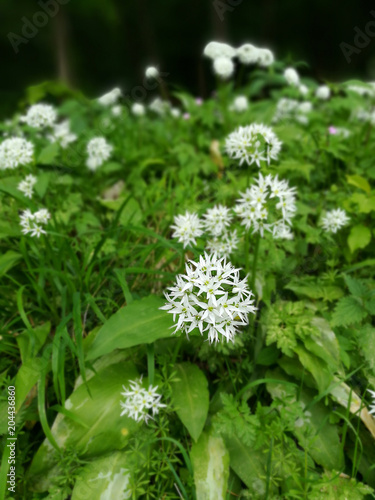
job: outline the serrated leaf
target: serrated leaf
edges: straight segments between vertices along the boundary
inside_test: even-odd
[[[348,275],[345,275],[344,278],[349,290],[351,294],[356,296],[358,297],[362,297],[366,294],[368,289],[364,283]]]
[[[347,326],[353,324],[361,322],[368,314],[362,305],[353,297],[345,297],[340,299],[336,305],[335,309],[332,316],[332,326]]]
[[[361,249],[366,247],[370,243],[371,239],[371,233],[370,229],[363,225],[359,224],[351,228],[350,233],[348,237],[348,243],[351,253],[354,253],[357,249]]]
[[[209,400],[208,383],[204,374],[196,365],[188,363],[176,364],[176,377],[179,379],[172,383],[172,401],[177,414],[187,429],[194,440],[197,441],[203,429],[207,417],[209,405]]]

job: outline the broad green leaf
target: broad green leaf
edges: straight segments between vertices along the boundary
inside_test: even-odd
[[[339,370],[340,360],[340,349],[339,344],[334,332],[331,329],[329,324],[325,319],[317,317],[313,317],[311,324],[319,329],[320,335],[312,335],[304,341],[305,347],[317,356],[325,361],[330,368],[335,372]]]
[[[24,363],[31,357],[35,357],[43,346],[51,329],[51,324],[49,321],[32,329],[26,330],[16,337],[17,343],[20,350],[22,362]]]
[[[96,500],[125,500],[131,498],[131,492],[129,488],[130,476],[129,472],[127,468],[128,464],[128,455],[124,452],[118,451],[108,455],[91,461],[79,471],[72,495],[72,500],[81,500],[85,499]]]
[[[197,500],[225,500],[229,475],[229,454],[221,437],[216,437],[210,432],[203,432],[200,437],[197,443],[193,445],[190,454],[194,470],[194,479],[196,490]]]
[[[0,256],[0,277],[8,272],[20,259],[22,257],[19,253],[9,250],[4,254]]]
[[[135,301],[118,311],[102,326],[87,353],[87,359],[91,360],[95,359],[116,349],[123,349],[137,345],[151,343],[158,339],[170,337],[172,333],[170,327],[173,325],[172,316],[165,311],[158,309],[164,304],[164,300],[155,296],[149,296],[141,300]]]
[[[356,192],[350,197],[349,201],[357,204],[358,205],[358,209],[360,213],[369,213],[373,211],[375,211],[375,196],[373,195],[364,195],[366,194]]]
[[[333,372],[329,369],[327,365],[321,358],[310,352],[302,345],[298,345],[294,350],[298,356],[301,363],[313,376],[316,382],[319,392],[323,392],[330,385],[333,376]]]
[[[366,311],[357,298],[351,296],[340,298],[336,306],[332,316],[332,326],[346,326],[359,323],[368,315]]]
[[[348,175],[346,176],[348,184],[352,185],[361,189],[367,193],[370,193],[371,189],[371,187],[369,183],[365,178],[358,175]]]
[[[16,403],[16,411],[18,411],[29,393],[33,387],[38,381],[41,373],[44,368],[45,364],[49,361],[41,357],[36,357],[34,358],[29,358],[22,364],[17,373],[15,381]]]
[[[209,396],[207,379],[204,374],[196,365],[188,363],[176,364],[177,379],[172,385],[172,401],[178,415],[182,422],[185,426],[194,440],[197,441],[203,429],[207,417],[209,405]]]
[[[354,253],[358,249],[362,249],[366,247],[370,243],[371,239],[371,233],[370,229],[360,224],[351,228],[350,233],[348,237],[348,243],[351,253]]]

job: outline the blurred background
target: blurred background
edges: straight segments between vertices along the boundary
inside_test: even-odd
[[[290,63],[305,61],[309,66],[303,71],[321,80],[337,81],[352,78],[375,80],[375,22],[372,30],[374,36],[358,40],[355,46],[356,28],[363,31],[368,21],[375,21],[375,3],[370,1],[355,0],[299,2],[291,0],[54,0],[0,0],[0,22],[1,30],[0,51],[2,66],[0,98],[0,116],[6,116],[25,95],[25,88],[43,81],[59,79],[69,86],[80,90],[90,97],[95,97],[118,85],[125,91],[142,84],[145,67],[151,64],[168,74],[167,81],[189,90],[197,96],[207,96],[212,88],[210,63],[201,56],[204,46],[210,40],[225,41],[235,46],[249,41],[258,46],[271,48],[277,58]],[[355,48],[348,61],[343,52],[342,42]]]

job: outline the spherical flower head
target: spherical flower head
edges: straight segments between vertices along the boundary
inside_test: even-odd
[[[281,98],[278,102],[275,114],[272,121],[276,123],[285,119],[295,120],[302,124],[308,123],[308,119],[307,114],[312,111],[312,104],[308,101],[301,103],[297,100],[286,98]]]
[[[13,169],[21,165],[26,165],[30,164],[33,160],[34,149],[34,145],[30,142],[22,138],[14,137],[16,138],[12,138],[6,139],[0,144],[0,170]]]
[[[297,72],[294,68],[286,68],[284,72],[284,77],[289,85],[297,87],[297,85],[298,87],[300,82],[298,73]]]
[[[328,86],[324,85],[317,87],[315,94],[318,99],[323,100],[327,100],[330,98],[331,92]]]
[[[157,79],[159,76],[159,72],[157,68],[152,66],[146,69],[145,74],[146,78],[151,79]]]
[[[176,118],[180,118],[181,114],[181,112],[178,108],[174,107],[172,108],[171,108],[170,112],[172,116],[172,117]],[[188,113],[185,113],[184,115],[184,119],[188,119],[190,118],[190,115]],[[185,115],[187,114],[189,116],[186,118]]]
[[[273,64],[274,62],[274,56],[271,50],[267,49],[258,49],[258,56],[257,61],[260,67],[267,67]]]
[[[196,99],[195,97],[195,102],[197,106],[201,106],[203,103],[203,99],[201,97],[197,97]]]
[[[30,174],[23,180],[19,183],[17,189],[22,192],[25,196],[31,199],[33,195],[33,187],[37,181],[36,177]]]
[[[329,134],[332,135],[337,135],[337,128],[333,126],[330,126],[328,129]]]
[[[238,235],[236,230],[230,232],[226,232],[222,235],[218,237],[215,237],[207,241],[206,248],[209,253],[213,254],[217,254],[218,257],[224,257],[229,260],[231,254],[237,249],[239,241]]]
[[[103,137],[97,137],[90,140],[87,146],[88,160],[87,158],[86,164],[88,168],[94,171],[100,166],[108,159],[110,158],[113,148]]]
[[[288,182],[284,180],[279,180],[277,176],[268,175],[264,178],[260,173],[258,179],[243,193],[241,193],[234,210],[241,220],[241,224],[248,229],[252,228],[254,234],[258,231],[263,238],[265,230],[271,233],[277,238],[286,237],[286,232],[282,230],[281,226],[291,225],[291,221],[296,212],[296,205],[295,188],[290,188]]]
[[[337,233],[338,230],[347,225],[350,219],[346,214],[345,210],[341,209],[333,209],[335,210],[328,211],[325,216],[322,220],[321,224],[326,232],[331,233]]]
[[[227,229],[230,224],[233,217],[232,216],[229,209],[222,205],[216,205],[212,208],[207,210],[203,216],[204,220],[203,225],[207,232],[212,236],[216,237],[220,236],[227,231]]]
[[[307,86],[303,84],[300,84],[298,87],[298,89],[300,93],[300,94],[304,96],[308,94],[309,90]]]
[[[69,119],[59,124],[55,124],[53,127],[53,133],[48,137],[51,142],[55,143],[55,142],[59,143],[62,148],[66,149],[70,143],[77,141],[77,136],[71,132],[70,128],[70,124]]]
[[[259,49],[253,45],[249,43],[245,43],[235,51],[238,58],[241,63],[247,65],[254,64],[258,61],[259,53]]]
[[[114,89],[98,98],[98,103],[102,105],[103,106],[108,107],[113,105],[117,103],[118,99],[122,96],[122,92],[120,88],[114,88]]]
[[[120,402],[122,409],[120,416],[124,415],[138,422],[144,421],[147,425],[148,420],[153,418],[157,413],[158,415],[160,409],[166,407],[166,405],[161,403],[161,395],[157,393],[158,386],[149,385],[148,389],[142,388],[142,376],[140,379],[133,381],[129,381],[129,386],[127,387],[123,386],[124,392],[120,393],[126,398]],[[150,410],[152,411],[152,415],[150,414]]]
[[[170,103],[158,97],[157,97],[149,104],[149,109],[160,116],[164,116],[170,109]]]
[[[249,104],[248,100],[246,96],[240,95],[235,98],[231,106],[230,105],[230,110],[236,112],[241,113],[245,111],[249,108]]]
[[[144,105],[140,103],[134,103],[131,108],[131,112],[136,116],[144,116],[146,112],[146,109]]]
[[[57,119],[57,114],[55,109],[53,106],[46,104],[37,104],[30,107],[25,115],[19,119],[24,122],[29,126],[33,128],[41,129],[47,127],[52,127]]]
[[[210,255],[206,253],[196,262],[190,261],[186,265],[186,274],[178,275],[175,286],[169,288],[169,293],[164,293],[167,300],[166,305],[160,308],[173,315],[175,332],[180,331],[188,336],[191,331],[198,329],[202,336],[207,332],[209,343],[218,342],[220,339],[233,342],[240,326],[248,325],[248,314],[255,314],[256,309],[251,298],[253,294],[248,287],[247,278],[240,280],[239,270],[235,268],[223,258],[219,258],[216,254]]]
[[[233,61],[229,58],[224,56],[222,56],[215,59],[213,64],[213,68],[216,75],[220,77],[221,79],[226,80],[230,78],[233,74],[234,70],[234,65]]]
[[[111,112],[113,116],[117,117],[121,116],[123,107],[119,105],[116,105],[111,108]]]
[[[203,233],[202,229],[203,225],[199,218],[195,213],[191,213],[186,211],[185,215],[179,215],[174,217],[174,224],[170,227],[175,230],[171,237],[178,238],[179,242],[183,243],[184,248],[192,244],[196,245],[196,238],[200,237]]]
[[[204,55],[210,59],[214,60],[218,58],[223,57],[231,59],[235,57],[237,51],[229,45],[224,43],[216,42],[213,41],[207,44],[204,50]]]
[[[39,238],[42,234],[47,234],[40,224],[46,225],[51,216],[47,209],[41,209],[34,213],[33,213],[28,209],[21,213],[20,218],[20,224],[22,228],[21,232],[26,235],[29,234],[33,237]]]
[[[225,147],[226,151],[230,158],[240,160],[240,166],[244,163],[250,165],[254,163],[260,168],[263,161],[270,163],[271,159],[276,160],[281,149],[281,143],[271,128],[261,124],[252,124],[245,127],[240,127],[229,135],[226,139]]]

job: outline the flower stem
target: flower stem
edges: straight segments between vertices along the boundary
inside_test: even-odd
[[[153,385],[154,383],[155,362],[154,353],[154,343],[150,343],[152,344],[147,344],[147,355],[148,373],[149,385]]]
[[[256,238],[254,251],[252,269],[250,284],[250,288],[252,292],[254,289],[255,282],[256,276],[257,263],[259,250],[260,240],[260,233],[258,233]]]

